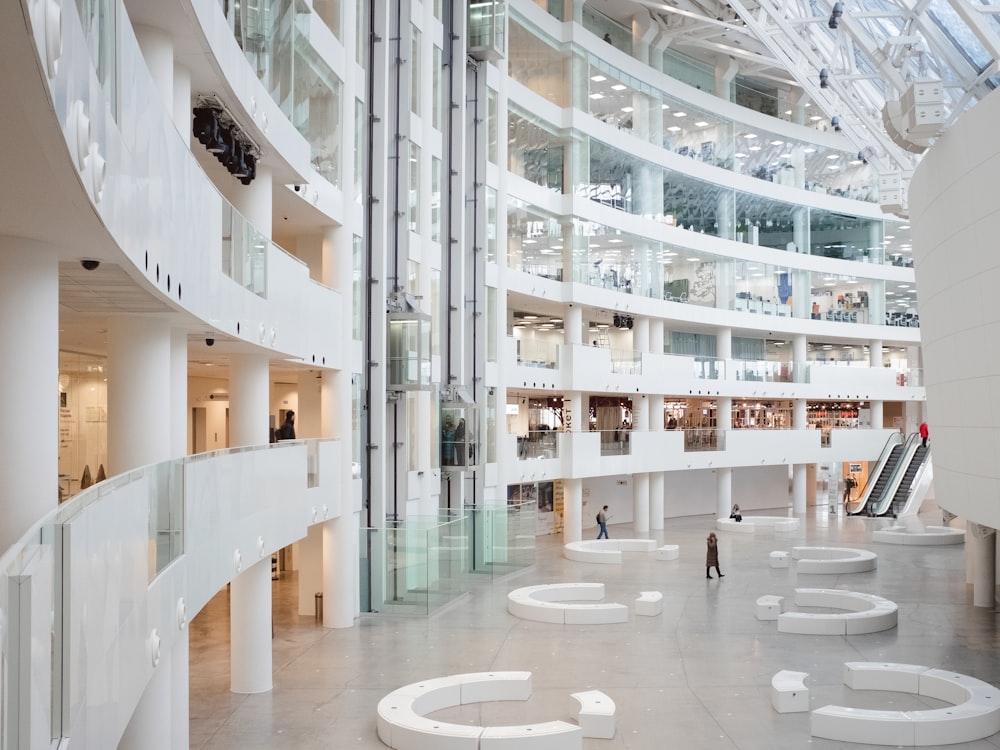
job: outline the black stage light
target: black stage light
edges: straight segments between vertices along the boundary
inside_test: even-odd
[[[829,72],[827,68],[822,68],[819,73],[819,79],[821,88],[825,89],[829,87]]]

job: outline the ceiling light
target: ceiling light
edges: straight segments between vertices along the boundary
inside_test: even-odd
[[[743,134],[743,137],[747,139],[753,139],[758,137],[756,134],[752,133],[745,133],[747,134]]]
[[[838,159],[840,155],[836,154],[829,154],[825,157],[830,160],[834,159]]]
[[[701,260],[700,258],[696,257],[690,257],[686,259],[686,260],[690,262],[697,262]]]
[[[761,150],[761,146],[754,145],[754,146],[749,147],[749,150],[755,152]]]
[[[523,318],[525,320],[537,320],[539,316],[535,315],[524,315]]]
[[[669,105],[664,103],[661,108],[663,109],[661,110],[667,110],[670,108]]]
[[[525,239],[524,241],[523,239],[523,244],[527,245],[536,244],[536,240],[532,239]]]
[[[681,130],[682,129],[678,126],[671,126],[667,128],[668,131],[673,132],[677,132]]]
[[[747,154],[741,152],[734,154],[735,158],[746,158]]]
[[[612,90],[619,91],[621,91],[627,89],[627,86],[619,83],[620,84],[615,84],[611,86]]]
[[[673,113],[673,116],[679,118],[688,116],[687,115],[687,113],[682,111],[678,111]]]
[[[599,100],[604,98],[604,95],[600,93],[593,93],[589,95],[589,99],[590,98],[594,100]]]
[[[709,123],[705,121],[698,121],[694,123],[696,127],[705,127],[709,125]]]
[[[831,164],[832,165],[828,165],[827,169],[835,171],[839,169],[839,167],[840,166]]]
[[[634,111],[634,108],[630,106],[626,106],[621,108],[621,111],[626,113],[630,113]]]
[[[622,243],[623,241],[622,239],[618,238],[613,238],[609,240],[609,243]]]
[[[774,140],[769,143],[772,145],[777,146],[784,145],[784,141],[780,140]]]
[[[608,79],[603,75],[599,74],[591,77],[590,81],[591,80],[595,82],[602,82]]]
[[[788,159],[792,158],[790,153],[784,153],[779,155],[779,158]]]
[[[803,153],[809,154],[814,153],[815,153],[816,149],[811,147],[807,147],[803,149]]]

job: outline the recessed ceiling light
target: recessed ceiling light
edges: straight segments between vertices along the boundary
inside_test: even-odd
[[[599,93],[593,93],[589,95],[589,98],[596,100],[602,99],[604,98],[603,94]]]
[[[523,244],[529,245],[534,244],[536,244],[536,240],[530,239],[525,239],[524,241],[523,239]]]
[[[664,103],[663,105],[662,103],[662,110],[667,110],[670,108],[668,104]]]
[[[858,165],[862,164],[862,161],[856,159],[854,160],[849,161],[850,166],[851,165]]]
[[[528,320],[537,320],[539,316],[535,315],[525,315],[524,314],[523,319]]]
[[[741,152],[734,154],[735,158],[746,158],[747,154]]]
[[[619,83],[620,84],[615,84],[611,86],[612,90],[619,91],[621,91],[627,89],[627,86]]]
[[[810,120],[815,122],[820,120],[823,119],[822,117],[817,115],[810,116]]]
[[[910,229],[910,225],[903,225],[899,226],[899,229],[903,230]]]
[[[700,258],[696,257],[690,257],[686,259],[686,260],[690,262],[697,262],[701,260]]]
[[[792,114],[792,110],[786,110],[784,114],[786,115],[790,115]]]
[[[634,108],[630,106],[626,106],[621,108],[621,111],[626,113],[630,113],[634,111]]]
[[[893,235],[885,235],[884,239],[889,240],[895,239],[895,236]]]
[[[678,111],[673,113],[673,116],[679,118],[688,116],[687,115],[687,113],[682,111]]]
[[[827,154],[826,158],[831,160],[840,158],[838,154]]]
[[[709,125],[709,123],[705,121],[698,121],[694,123],[696,127],[705,127]]]
[[[603,75],[599,74],[591,77],[591,80],[595,82],[602,82],[608,79]]]
[[[779,158],[788,159],[792,158],[790,153],[784,153],[779,155]]]
[[[609,240],[609,243],[622,243],[623,241],[622,239],[618,238],[613,238]]]
[[[666,129],[671,132],[677,132],[681,130],[682,129],[678,126],[671,126]]]
[[[753,139],[758,137],[756,134],[752,133],[745,133],[747,134],[743,134],[743,137],[747,139]]]
[[[752,146],[750,146],[749,149],[751,151],[756,151],[754,152],[761,150],[761,147],[756,145]]]
[[[777,146],[784,145],[784,141],[780,140],[774,140],[769,143],[772,145]]]
[[[840,166],[831,164],[832,165],[828,165],[827,169],[830,170],[835,171],[839,169],[839,167]]]
[[[811,147],[803,148],[803,152],[808,154],[815,153],[816,149]]]

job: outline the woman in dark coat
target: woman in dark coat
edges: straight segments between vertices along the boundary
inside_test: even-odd
[[[719,578],[724,577],[719,567],[719,563],[717,538],[714,532],[711,532],[707,539],[706,568],[706,578],[712,578],[710,571],[713,566],[716,570]]]

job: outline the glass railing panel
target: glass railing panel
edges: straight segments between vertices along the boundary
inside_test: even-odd
[[[295,56],[293,94],[292,123],[310,144],[312,167],[332,185],[339,187],[341,180],[341,166],[343,158],[340,147],[342,139],[342,82],[311,45],[306,37],[296,33],[294,37]]]
[[[178,460],[150,466],[143,470],[147,474],[149,483],[149,536],[150,548],[156,552],[151,556],[148,577],[151,581],[184,552],[184,461]]]
[[[726,371],[727,361],[712,357],[707,357],[695,356],[692,362],[693,370],[693,374],[696,379],[709,380],[722,380],[726,378]]]
[[[631,455],[630,440],[631,430],[618,428],[613,430],[600,430],[600,447],[602,456]]]
[[[263,297],[266,293],[267,267],[267,252],[270,241],[227,202],[223,200],[222,207],[223,216],[222,261],[222,269],[224,274],[249,291]]]
[[[487,508],[476,512],[488,519],[485,525],[489,531],[488,540],[491,552],[491,561],[490,568],[494,577],[510,574],[534,565],[535,561],[538,514],[538,502],[522,502],[518,501]]]
[[[685,451],[706,451],[723,450],[725,445],[720,445],[721,431],[716,428],[708,427],[710,428],[684,428],[685,441],[684,446]]]
[[[898,386],[907,386],[924,387],[923,372],[921,368],[909,368],[897,371],[896,376],[896,382]]]
[[[559,457],[558,442],[559,432],[554,430],[533,430],[522,436],[517,436],[518,460],[526,460],[538,458],[550,459]]]
[[[552,341],[547,341],[534,339],[516,338],[517,346],[517,364],[523,366],[551,369],[558,369],[559,363],[559,343]]]
[[[611,369],[613,373],[624,375],[638,375],[642,374],[642,357],[641,352],[631,350],[611,349]]]
[[[737,380],[756,382],[793,382],[792,363],[763,360],[734,360],[728,363],[733,377]]]

